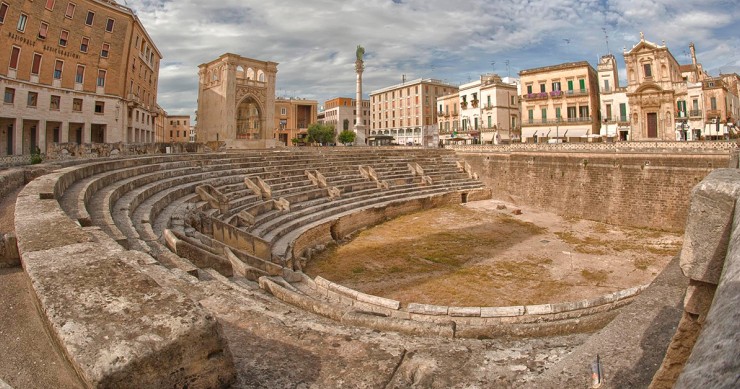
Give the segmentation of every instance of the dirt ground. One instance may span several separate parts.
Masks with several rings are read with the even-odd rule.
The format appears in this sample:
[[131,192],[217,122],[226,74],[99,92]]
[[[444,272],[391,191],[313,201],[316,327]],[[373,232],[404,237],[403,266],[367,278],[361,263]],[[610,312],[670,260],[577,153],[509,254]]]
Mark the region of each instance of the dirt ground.
[[653,230],[622,227],[583,220],[565,219],[555,214],[496,200],[486,200],[462,205],[449,206],[404,216],[361,232],[350,243],[330,248],[312,258],[305,270],[311,276],[317,275],[367,293],[401,301],[456,306],[499,306],[554,303],[592,298],[615,291],[649,283],[680,250],[683,237],[674,233]]

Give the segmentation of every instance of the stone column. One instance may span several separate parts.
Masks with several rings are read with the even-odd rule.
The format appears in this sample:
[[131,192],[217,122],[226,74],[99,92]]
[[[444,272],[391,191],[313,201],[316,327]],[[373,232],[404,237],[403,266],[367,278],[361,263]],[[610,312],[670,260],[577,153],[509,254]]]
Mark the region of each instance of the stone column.
[[39,150],[43,154],[47,153],[46,147],[47,147],[47,120],[40,120],[38,126],[38,132],[37,141]]
[[364,70],[364,62],[360,59],[358,59],[355,64],[355,68],[357,76],[356,81],[356,107],[355,105],[356,116],[354,128],[356,134],[355,145],[366,145],[365,134],[365,127],[363,123],[362,106],[362,74]]
[[23,122],[22,118],[15,118],[13,126],[13,151],[14,155],[23,155]]
[[65,143],[69,142],[69,122],[64,120],[61,124],[60,128],[59,139],[59,143]]
[[85,122],[83,126],[82,135],[82,142],[83,144],[87,143],[91,143],[91,123],[89,122]]

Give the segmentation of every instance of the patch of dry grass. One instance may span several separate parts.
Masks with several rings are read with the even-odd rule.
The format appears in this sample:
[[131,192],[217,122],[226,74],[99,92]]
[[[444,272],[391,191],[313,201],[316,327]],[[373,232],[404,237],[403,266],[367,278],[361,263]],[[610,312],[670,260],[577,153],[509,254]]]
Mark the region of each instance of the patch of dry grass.
[[608,277],[608,272],[604,270],[591,271],[587,269],[581,269],[581,276],[587,281],[593,283],[597,285],[602,284],[607,281]]

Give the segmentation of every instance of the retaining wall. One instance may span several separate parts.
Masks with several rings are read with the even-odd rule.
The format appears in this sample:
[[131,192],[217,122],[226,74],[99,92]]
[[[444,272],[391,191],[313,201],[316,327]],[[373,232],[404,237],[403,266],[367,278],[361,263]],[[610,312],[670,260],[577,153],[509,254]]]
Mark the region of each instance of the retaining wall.
[[581,218],[612,224],[635,227],[645,227],[673,231],[683,231],[686,219],[691,188],[704,178],[712,169],[729,167],[733,156],[729,151],[715,154],[631,154],[580,152],[576,153],[552,152],[521,152],[511,153],[489,152],[471,152],[466,149],[458,152],[458,157],[465,160],[492,191],[493,197],[552,211],[567,217]]
[[[676,388],[737,388],[740,370],[740,169],[718,169],[710,174],[693,189],[680,264],[683,272],[690,282],[684,301],[684,321],[696,322],[701,330],[683,370],[676,383]],[[676,335],[674,343],[680,341]]]

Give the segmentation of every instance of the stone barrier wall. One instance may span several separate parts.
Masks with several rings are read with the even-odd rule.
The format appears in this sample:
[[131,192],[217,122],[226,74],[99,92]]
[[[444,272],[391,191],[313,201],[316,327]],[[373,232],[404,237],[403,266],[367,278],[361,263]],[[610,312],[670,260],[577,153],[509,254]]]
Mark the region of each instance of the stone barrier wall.
[[471,165],[472,169],[491,190],[494,198],[532,206],[557,213],[567,217],[581,218],[618,225],[653,228],[671,231],[682,231],[686,220],[690,190],[712,170],[729,166],[735,155],[729,151],[705,154],[681,153],[663,154],[572,152],[525,152],[507,153],[481,152],[465,149],[458,151],[457,156]]
[[500,145],[447,145],[446,148],[462,152],[492,152],[496,153],[523,152],[576,152],[599,153],[714,153],[726,154],[730,150],[737,150],[739,146],[736,141],[703,141],[699,142],[660,141],[656,142],[594,142],[553,144],[543,143],[516,143]]
[[83,228],[63,212],[57,199],[71,182],[95,169],[65,168],[38,178],[27,184],[18,196],[15,217],[17,245],[24,269],[29,276],[39,310],[50,333],[87,387],[228,387],[235,379],[234,364],[229,350],[219,332],[219,323],[201,307],[178,291],[158,285],[141,267],[157,261],[147,254],[122,248],[96,227]]
[[[737,388],[740,366],[740,169],[717,169],[693,189],[680,263],[684,275],[690,279],[684,302],[685,313],[679,328],[698,327],[700,332],[685,366],[676,383],[675,388]],[[687,337],[677,331],[661,370],[667,370],[670,363],[676,363],[672,350],[681,348],[681,339]],[[684,326],[685,322],[694,322],[697,326]]]

